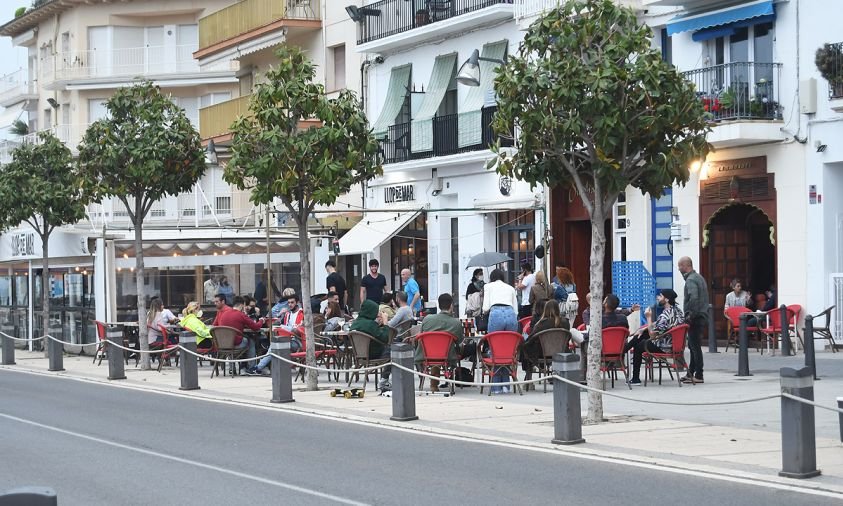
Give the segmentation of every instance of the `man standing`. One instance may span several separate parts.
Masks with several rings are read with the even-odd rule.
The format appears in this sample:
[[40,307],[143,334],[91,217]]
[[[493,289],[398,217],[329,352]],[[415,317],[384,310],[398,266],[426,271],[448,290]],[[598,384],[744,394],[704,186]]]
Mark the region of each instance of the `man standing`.
[[325,268],[328,274],[326,281],[326,285],[328,292],[335,292],[339,297],[340,304],[344,311],[348,304],[348,295],[346,282],[340,274],[336,272],[336,265],[334,261],[328,260],[325,265]]
[[369,263],[370,272],[364,276],[361,282],[360,294],[361,306],[363,301],[367,300],[371,300],[379,305],[381,301],[386,284],[386,278],[378,272],[379,268],[379,263],[377,259],[372,259]]
[[703,277],[694,270],[691,259],[686,256],[679,259],[678,264],[678,269],[685,279],[684,296],[683,304],[685,312],[685,320],[689,324],[688,339],[688,345],[690,352],[690,362],[687,375],[681,380],[685,383],[703,383],[703,358],[701,344],[703,334],[707,326],[709,297],[706,283]]
[[213,302],[215,296],[218,292],[219,284],[216,275],[210,274],[209,279],[205,281],[203,285],[204,297],[204,302],[207,303]]
[[406,268],[401,271],[401,277],[403,285],[403,290],[406,294],[409,302],[409,306],[414,314],[416,314],[420,311],[422,306],[420,290],[418,283],[412,276],[410,269]]
[[[267,315],[267,309],[272,306],[271,298],[266,283],[268,274],[268,270],[264,269],[261,276],[256,285],[254,295],[257,302],[257,306],[261,314]],[[276,285],[274,280],[272,280],[271,285],[272,295],[276,298],[281,297],[281,293]]]
[[529,302],[531,289],[535,282],[532,266],[529,262],[522,263],[522,271],[517,284],[516,288],[519,292],[521,297],[520,301],[520,305],[518,313],[518,319],[532,316],[532,307]]

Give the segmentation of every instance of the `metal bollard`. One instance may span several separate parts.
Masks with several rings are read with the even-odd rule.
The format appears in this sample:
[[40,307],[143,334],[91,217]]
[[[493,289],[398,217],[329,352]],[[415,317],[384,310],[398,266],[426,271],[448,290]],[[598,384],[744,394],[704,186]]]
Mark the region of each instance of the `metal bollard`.
[[789,356],[793,354],[789,334],[789,322],[787,316],[787,308],[783,303],[780,307],[781,326],[780,339],[782,349],[781,351],[783,356]]
[[179,344],[189,352],[184,353],[180,353],[180,375],[181,383],[180,390],[195,390],[200,389],[198,382],[198,376],[197,357],[192,354],[196,352],[196,334],[190,331],[182,331],[179,336]]
[[111,326],[106,329],[106,337],[110,345],[107,347],[108,369],[108,380],[117,380],[126,379],[124,365],[125,351],[115,345],[123,346],[123,330],[122,326]]
[[[294,402],[292,391],[292,370],[289,363],[273,356],[271,360],[272,390],[272,403],[285,403]],[[291,351],[291,336],[272,336],[270,343],[270,352],[290,361]]]
[[44,338],[47,340],[48,354],[48,370],[53,372],[64,371],[63,362],[63,344],[55,340],[60,338],[61,331],[61,327],[49,327],[49,335],[56,339],[51,339],[50,337]]
[[[389,419],[397,421],[408,421],[417,420],[415,405],[415,378],[412,372],[397,368],[393,368],[392,375],[392,406],[393,414]],[[397,343],[391,345],[391,359],[393,363],[412,370],[414,353],[413,347],[405,343]]]
[[714,316],[713,305],[709,304],[707,309],[708,315],[708,343],[709,353],[718,353],[715,327],[714,320]]
[[[820,475],[820,471],[816,469],[816,448],[814,407],[782,396],[781,401],[782,461],[782,471],[778,473],[780,476],[801,479],[814,477]],[[781,392],[808,400],[814,401],[812,373],[808,367],[798,369],[788,368],[780,368]]]
[[[843,413],[839,412],[838,412],[840,432],[840,438],[842,444],[843,442]],[[837,403],[838,409],[843,410],[843,397],[837,397]]]
[[37,486],[28,486],[14,489],[4,493],[0,494],[0,506],[57,506],[57,493],[52,489],[47,487]]
[[11,336],[14,331],[14,327],[10,325],[2,325],[2,331],[4,335],[0,336],[0,340],[2,344],[2,365],[15,365],[15,353],[14,340],[6,336]]
[[805,366],[810,368],[812,371],[814,380],[818,380],[816,371],[815,352],[814,341],[813,318],[812,314],[805,317],[805,325],[803,333],[804,343]]
[[752,376],[749,369],[748,346],[748,341],[747,320],[750,314],[746,313],[740,314],[739,345],[739,349],[738,372],[735,376]]
[[[571,445],[586,442],[582,435],[582,425],[580,395],[580,389],[573,385],[554,378],[553,400],[554,404],[554,444]],[[554,357],[553,364],[554,373],[564,378],[575,382],[579,381],[580,375],[579,357],[575,354],[565,353],[559,353]]]

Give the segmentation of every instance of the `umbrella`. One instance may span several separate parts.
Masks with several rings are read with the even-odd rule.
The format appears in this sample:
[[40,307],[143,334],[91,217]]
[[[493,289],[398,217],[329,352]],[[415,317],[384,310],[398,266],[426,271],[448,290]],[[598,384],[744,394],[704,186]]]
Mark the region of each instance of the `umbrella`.
[[507,262],[511,262],[512,260],[508,255],[497,252],[483,252],[470,258],[467,264],[466,269],[473,267],[488,267]]

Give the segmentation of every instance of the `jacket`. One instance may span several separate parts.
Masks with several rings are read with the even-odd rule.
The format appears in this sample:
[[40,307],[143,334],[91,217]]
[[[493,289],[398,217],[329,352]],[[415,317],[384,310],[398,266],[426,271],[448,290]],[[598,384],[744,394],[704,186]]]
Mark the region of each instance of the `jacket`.
[[369,299],[365,299],[362,305],[358,316],[350,326],[350,330],[364,332],[374,338],[369,347],[369,358],[379,358],[383,355],[384,347],[388,344],[389,338],[389,327],[380,325],[375,321],[378,315],[378,304]]
[[[461,321],[450,313],[438,312],[438,313],[427,315],[422,321],[421,328],[421,332],[443,331],[452,335],[456,338],[455,345],[459,346],[462,342],[464,338],[464,328]],[[414,362],[422,362],[424,359],[424,352],[420,343],[416,343]],[[449,362],[454,363],[458,362],[458,357],[456,348],[452,347],[448,355]]]
[[708,292],[704,278],[692,269],[689,273],[682,273],[685,280],[683,305],[685,310],[685,317],[687,321],[695,318],[708,319],[708,307],[709,301]]
[[181,326],[191,331],[196,334],[196,342],[198,344],[205,340],[211,338],[208,327],[194,314],[187,314],[180,321]]
[[554,297],[554,291],[552,287],[546,284],[535,283],[532,287],[530,291],[529,300],[529,304],[532,305],[541,300],[549,300]]

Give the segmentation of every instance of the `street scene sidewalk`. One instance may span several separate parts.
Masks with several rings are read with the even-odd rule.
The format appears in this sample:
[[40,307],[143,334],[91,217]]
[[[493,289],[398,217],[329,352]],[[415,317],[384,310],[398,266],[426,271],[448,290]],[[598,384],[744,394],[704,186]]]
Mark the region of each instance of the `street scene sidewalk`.
[[[736,377],[737,357],[734,353],[706,354],[706,384],[679,387],[668,379],[630,390],[620,380],[610,392],[647,402],[639,402],[604,396],[607,423],[583,426],[584,445],[560,447],[549,443],[553,436],[552,386],[545,395],[541,388],[524,394],[480,395],[478,388],[457,388],[455,396],[417,392],[416,400],[417,422],[391,422],[392,398],[378,396],[371,381],[363,399],[347,399],[329,396],[329,388],[346,386],[320,378],[320,391],[307,392],[301,382],[294,384],[294,403],[278,405],[268,403],[272,393],[270,378],[245,376],[209,378],[211,369],[207,364],[199,369],[200,390],[181,392],[179,368],[166,367],[160,372],[139,370],[131,361],[126,370],[127,380],[109,382],[119,386],[310,413],[341,419],[360,421],[453,436],[535,447],[554,448],[561,451],[733,477],[843,493],[843,457],[837,413],[816,408],[817,464],[823,475],[809,480],[791,480],[777,476],[781,466],[780,399],[738,404],[706,406],[671,406],[654,402],[714,402],[737,401],[779,393],[779,367],[801,367],[805,356],[788,357],[750,354],[751,377]],[[47,372],[48,362],[41,352],[16,351],[16,365],[0,367],[107,383],[107,365],[92,365],[90,356],[65,355],[63,372]],[[836,406],[835,398],[843,389],[843,354],[821,353],[816,357],[819,380],[815,384],[815,400],[825,406]],[[583,410],[587,404],[583,395]]]

